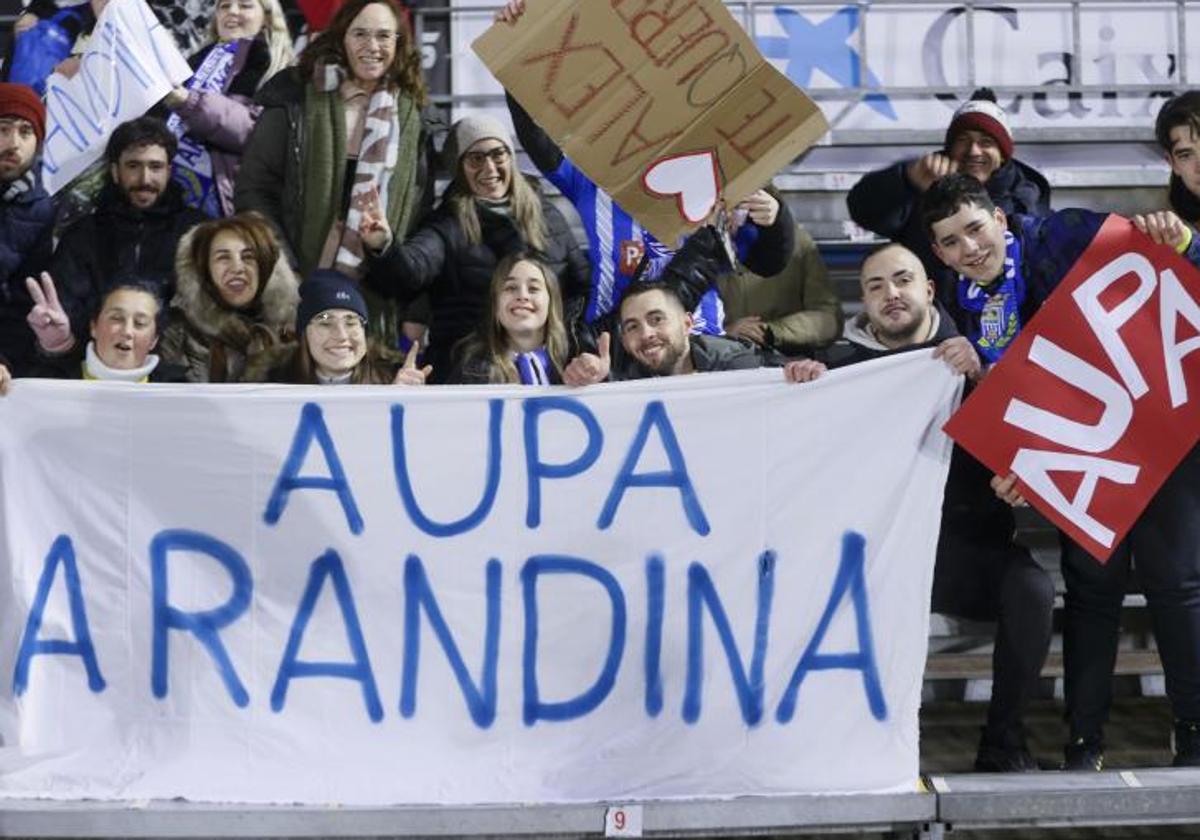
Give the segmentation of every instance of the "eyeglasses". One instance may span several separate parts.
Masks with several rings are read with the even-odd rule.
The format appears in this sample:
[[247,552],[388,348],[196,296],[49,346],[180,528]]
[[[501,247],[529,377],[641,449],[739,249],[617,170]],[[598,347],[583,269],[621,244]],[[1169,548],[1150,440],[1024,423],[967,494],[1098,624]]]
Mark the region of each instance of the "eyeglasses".
[[497,166],[504,164],[507,160],[510,153],[508,148],[502,145],[486,151],[476,151],[468,152],[463,155],[463,159],[466,165],[473,169],[477,169],[481,168],[485,165],[486,161],[490,159],[493,164]]
[[357,44],[365,44],[374,41],[389,45],[397,40],[399,33],[391,30],[369,30],[356,28],[348,31],[348,36],[351,41]]
[[366,321],[355,313],[339,315],[326,311],[318,314],[311,319],[310,324],[314,326],[320,331],[326,333],[333,333],[339,325],[348,334],[365,331]]

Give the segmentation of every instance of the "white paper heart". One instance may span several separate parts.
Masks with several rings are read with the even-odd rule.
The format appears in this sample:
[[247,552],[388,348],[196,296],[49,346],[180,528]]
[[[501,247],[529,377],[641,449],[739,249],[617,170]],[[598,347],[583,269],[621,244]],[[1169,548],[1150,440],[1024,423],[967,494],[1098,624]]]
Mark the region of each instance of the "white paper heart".
[[687,153],[660,159],[647,168],[643,176],[643,184],[650,192],[665,197],[676,196],[680,215],[689,222],[696,223],[705,221],[717,200],[719,192],[719,184],[715,154],[711,151]]

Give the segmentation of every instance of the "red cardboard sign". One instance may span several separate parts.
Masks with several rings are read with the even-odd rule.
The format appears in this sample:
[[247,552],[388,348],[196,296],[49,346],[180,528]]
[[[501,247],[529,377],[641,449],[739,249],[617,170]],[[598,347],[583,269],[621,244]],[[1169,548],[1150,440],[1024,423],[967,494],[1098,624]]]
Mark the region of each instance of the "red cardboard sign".
[[998,475],[1017,474],[1024,497],[1100,561],[1105,562],[1173,469],[1200,438],[1200,355],[1192,355],[1200,346],[1200,271],[1167,247],[1155,244],[1120,216],[1110,215],[1085,253],[945,428],[948,434]]

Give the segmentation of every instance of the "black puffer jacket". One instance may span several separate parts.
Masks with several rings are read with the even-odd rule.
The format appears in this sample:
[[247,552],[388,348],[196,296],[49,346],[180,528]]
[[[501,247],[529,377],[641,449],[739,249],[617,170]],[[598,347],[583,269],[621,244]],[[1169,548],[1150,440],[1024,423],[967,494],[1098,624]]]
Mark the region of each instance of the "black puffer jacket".
[[[955,276],[933,253],[927,232],[921,222],[920,205],[921,195],[908,179],[906,170],[910,161],[905,160],[867,174],[853,187],[846,198],[851,218],[860,226],[882,237],[899,242],[914,252],[922,261],[930,278],[936,281],[939,300],[946,306],[951,305]],[[993,202],[1008,215],[1016,214],[1043,216],[1050,214],[1051,187],[1039,171],[1013,158],[996,170],[985,185]]]
[[23,375],[29,363],[35,359],[35,338],[25,319],[33,304],[25,285],[25,278],[43,270],[50,259],[53,211],[50,197],[39,184],[9,202],[0,203],[0,363],[7,363],[14,375]]
[[54,253],[50,269],[58,293],[77,341],[86,342],[89,338],[88,317],[114,279],[134,274],[158,285],[163,303],[171,301],[175,291],[173,272],[177,242],[189,230],[208,218],[200,211],[184,206],[178,186],[171,183],[155,205],[143,211],[130,205],[111,182],[101,191],[95,211],[78,220],[67,229]]
[[[451,374],[453,345],[475,330],[485,310],[492,275],[499,261],[509,254],[529,247],[509,215],[479,205],[482,243],[470,244],[449,202],[445,201],[402,243],[394,243],[381,255],[371,259],[366,282],[383,296],[408,299],[428,289],[432,308],[431,342],[426,359],[433,365],[433,381],[442,382]],[[547,230],[547,245],[542,257],[558,277],[565,300],[586,295],[590,270],[588,260],[561,213],[543,196],[542,208]]]

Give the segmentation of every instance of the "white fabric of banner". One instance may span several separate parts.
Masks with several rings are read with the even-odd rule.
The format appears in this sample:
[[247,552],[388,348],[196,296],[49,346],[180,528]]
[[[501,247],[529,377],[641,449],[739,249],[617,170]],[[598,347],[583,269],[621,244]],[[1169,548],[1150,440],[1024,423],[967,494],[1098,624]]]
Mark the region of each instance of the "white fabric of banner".
[[582,389],[117,385],[18,380],[0,410],[0,797],[24,797],[370,804],[555,802],[913,789],[918,777],[918,717],[933,559],[950,444],[939,429],[960,398],[961,380],[924,350],[826,374],[814,384],[787,385],[778,370],[687,376]]

